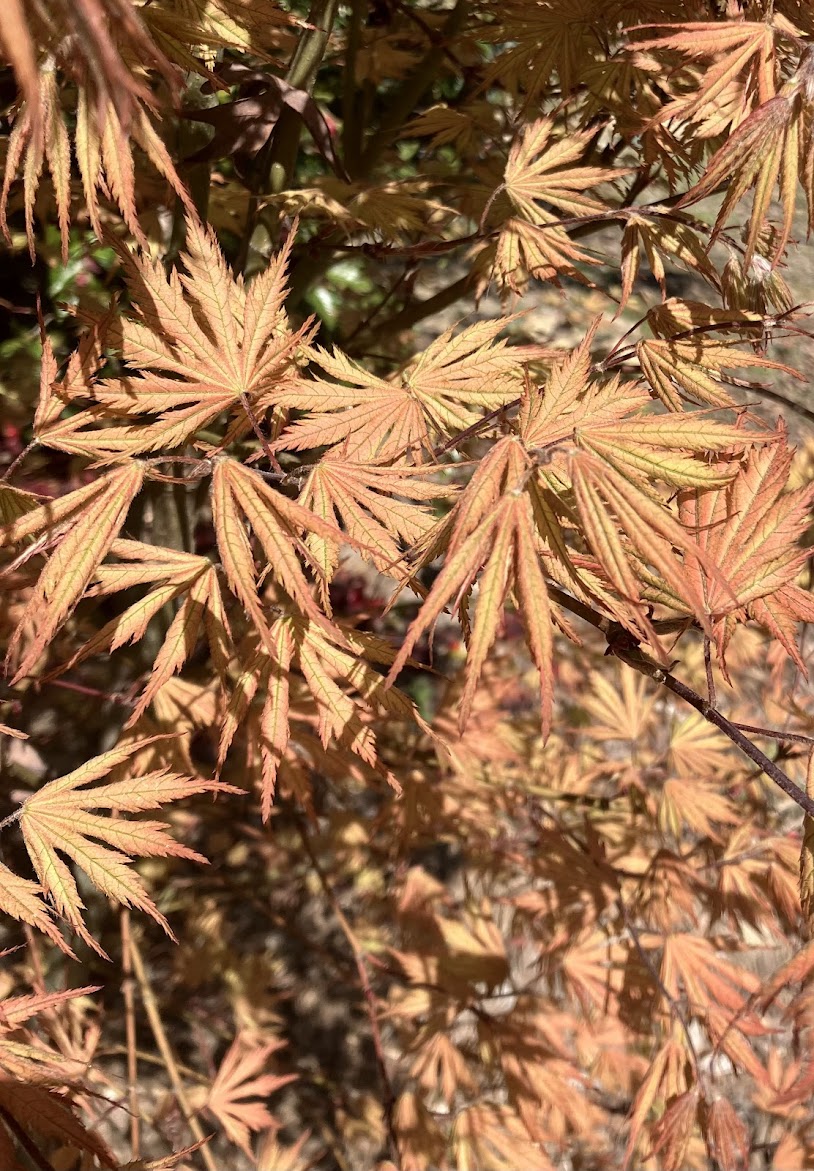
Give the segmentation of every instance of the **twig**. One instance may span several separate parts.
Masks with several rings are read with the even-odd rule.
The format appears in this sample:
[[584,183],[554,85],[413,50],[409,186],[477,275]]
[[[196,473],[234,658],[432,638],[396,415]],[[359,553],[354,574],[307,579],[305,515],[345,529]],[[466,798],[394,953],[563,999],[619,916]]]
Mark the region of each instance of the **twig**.
[[125,1010],[125,1026],[127,1057],[127,1082],[130,1122],[131,1159],[135,1161],[141,1158],[140,1124],[140,1114],[138,1096],[138,1067],[134,988],[130,923],[130,913],[128,908],[122,907],[120,914],[120,923],[122,954],[122,991]]
[[711,652],[711,641],[708,635],[704,635],[704,656],[707,687],[707,697],[710,707],[716,707],[716,692],[713,671]]
[[74,692],[81,695],[102,700],[123,706],[131,707],[135,706],[134,701],[117,692],[108,692],[92,687],[66,680],[54,678],[36,680],[35,687],[38,692],[43,685],[53,686]]
[[239,394],[241,403],[253,430],[260,443],[264,453],[269,461],[274,471],[279,474],[283,473],[282,467],[270,447],[268,441],[263,433],[249,400],[244,391],[240,389]]
[[[467,294],[475,279],[473,273],[468,273],[429,298],[407,306],[396,314],[376,327],[377,340],[395,335],[404,330],[410,329],[423,319],[452,305]],[[364,332],[357,336],[363,340],[366,336]]]
[[[235,272],[245,272],[250,252],[251,241],[258,223],[262,192],[271,184],[274,193],[284,190],[291,177],[296,160],[302,128],[301,118],[292,110],[286,107],[281,113],[272,134],[257,156],[247,214],[235,267]],[[338,0],[313,0],[307,19],[309,28],[302,36],[295,50],[285,79],[289,85],[299,89],[310,89],[325,51],[338,8]]]
[[401,1162],[399,1143],[394,1120],[394,1109],[396,1097],[387,1069],[374,994],[371,985],[365,955],[349,922],[343,911],[327,876],[313,849],[303,820],[299,815],[296,819],[297,828],[305,850],[342,931],[351,949],[356,967],[369,1021],[377,1068],[382,1088],[382,1110],[391,1156],[397,1168]]
[[[130,936],[130,953],[133,969],[137,979],[144,1008],[155,1040],[171,1082],[179,1108],[196,1142],[205,1144],[207,1139],[186,1094],[183,1082],[162,1021],[157,1001],[145,969],[140,950],[134,938]],[[208,1171],[220,1171],[207,1145],[200,1148],[203,1161]]]
[[436,40],[417,67],[401,84],[388,100],[387,113],[380,126],[372,135],[362,153],[359,170],[365,174],[369,174],[393,134],[404,122],[424,95],[435,82],[445,54],[444,45],[456,36],[466,17],[467,0],[457,0]]
[[30,452],[40,445],[39,439],[35,438],[21,451],[17,455],[9,465],[0,478],[0,482],[6,482]]
[[810,745],[814,744],[814,737],[798,733],[793,733],[769,729],[733,721],[735,727],[745,732],[778,740],[800,743]]
[[814,817],[814,801],[773,761],[767,756],[730,720],[715,708],[711,707],[698,693],[668,672],[660,670],[657,664],[652,664],[654,670],[644,669],[638,665],[636,669],[642,670],[698,711],[706,720],[718,728],[771,780],[802,809],[810,816]]
[[556,587],[549,586],[550,596],[561,606],[589,623],[605,635],[608,643],[607,653],[613,655],[634,669],[662,685],[692,707],[726,736],[775,784],[807,814],[814,817],[814,801],[773,761],[754,744],[737,725],[695,691],[642,652],[635,637],[610,619]]
[[373,321],[388,304],[402,286],[416,271],[416,264],[408,264],[400,275],[391,286],[389,290],[373,309],[367,317],[359,321],[356,326],[344,340],[344,347],[347,348],[357,335],[369,329]]

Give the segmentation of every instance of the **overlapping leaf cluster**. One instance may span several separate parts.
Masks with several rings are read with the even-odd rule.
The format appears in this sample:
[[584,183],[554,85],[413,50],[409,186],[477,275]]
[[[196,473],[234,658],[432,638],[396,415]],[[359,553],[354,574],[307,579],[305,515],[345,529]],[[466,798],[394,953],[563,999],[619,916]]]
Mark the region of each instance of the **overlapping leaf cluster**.
[[[757,409],[762,377],[800,378],[770,347],[806,331],[785,277],[801,185],[814,224],[814,21],[797,0],[724,6],[556,0],[367,6],[318,3],[305,15],[235,0],[91,0],[45,5],[12,0],[0,14],[0,39],[20,89],[8,112],[0,229],[51,259],[42,225],[55,221],[63,261],[82,221],[117,255],[116,294],[103,311],[79,305],[72,353],[40,304],[41,385],[29,436],[0,487],[0,549],[10,606],[2,733],[37,739],[36,702],[50,688],[111,703],[117,714],[71,765],[58,758],[16,801],[0,827],[16,846],[0,870],[0,908],[31,948],[37,997],[0,1004],[0,1152],[11,1168],[57,1143],[111,1167],[117,1158],[88,1126],[98,1038],[87,1007],[45,992],[40,942],[64,956],[111,952],[105,907],[119,908],[121,944],[193,1145],[162,1162],[212,1158],[199,1118],[216,1122],[226,1148],[266,1171],[302,1166],[308,1135],[280,1144],[264,1099],[293,1080],[267,1070],[282,1026],[263,966],[229,953],[218,875],[238,857],[253,889],[239,896],[271,916],[274,882],[308,870],[290,906],[319,893],[349,949],[381,1084],[365,1125],[380,1169],[606,1167],[608,1156],[671,1171],[709,1161],[733,1171],[765,1149],[779,1170],[810,1147],[810,945],[763,980],[741,961],[771,933],[799,941],[798,858],[805,915],[813,902],[810,816],[798,842],[749,767],[734,762],[704,716],[749,750],[744,730],[782,745],[775,761],[751,752],[763,772],[788,764],[787,791],[814,798],[801,756],[811,722],[802,624],[814,620],[805,574],[812,476],[796,477],[788,425]],[[185,1088],[129,918],[132,909],[180,936],[190,985],[198,946],[236,1019],[204,1052],[208,1076]],[[538,333],[548,286],[564,288],[573,344]],[[72,482],[50,496],[25,474],[43,459],[69,467]],[[460,858],[460,883],[433,878],[427,849]],[[737,724],[717,710],[715,679],[734,687]],[[133,1110],[137,1059],[131,1003],[125,1029]],[[597,636],[622,673],[593,672]],[[270,921],[286,939],[298,928],[285,904]],[[210,883],[213,901],[189,911],[187,893]],[[5,1036],[41,1011],[42,1034]],[[797,1038],[788,1064],[772,1031]],[[215,880],[194,869],[214,847]],[[194,121],[215,127],[208,145],[189,131]],[[730,1084],[737,1073],[748,1087],[748,1112]],[[352,581],[364,582],[362,606],[347,604]],[[684,694],[697,710],[681,717],[671,705]],[[772,740],[763,723],[790,721]],[[351,924],[334,882],[361,921]]]

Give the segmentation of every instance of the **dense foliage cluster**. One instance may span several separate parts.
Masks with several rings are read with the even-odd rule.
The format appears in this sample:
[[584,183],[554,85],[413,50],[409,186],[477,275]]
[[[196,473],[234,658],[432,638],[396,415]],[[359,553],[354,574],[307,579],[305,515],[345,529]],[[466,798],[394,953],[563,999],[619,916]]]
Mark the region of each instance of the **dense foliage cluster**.
[[808,567],[814,471],[803,390],[808,306],[793,277],[800,238],[814,228],[814,8],[800,0],[347,0],[1,0],[3,277],[0,292],[0,573],[5,674],[0,689],[1,794],[0,1165],[5,1171],[176,1168],[345,1171],[797,1170],[814,1162],[814,713],[804,637],[814,615]]

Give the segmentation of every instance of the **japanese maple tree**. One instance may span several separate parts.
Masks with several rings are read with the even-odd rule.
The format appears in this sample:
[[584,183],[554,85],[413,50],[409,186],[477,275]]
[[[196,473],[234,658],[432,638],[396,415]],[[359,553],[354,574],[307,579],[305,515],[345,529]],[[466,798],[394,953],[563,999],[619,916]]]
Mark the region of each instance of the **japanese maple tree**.
[[0,226],[10,270],[31,272],[36,285],[1,291],[4,404],[0,524],[5,670],[1,691],[3,988],[0,1003],[0,1164],[11,1171],[77,1167],[420,1171],[800,1168],[814,1160],[812,988],[814,944],[814,704],[807,670],[814,451],[805,387],[810,332],[800,239],[814,228],[814,9],[802,0],[376,0],[3,0],[0,10],[4,118]]

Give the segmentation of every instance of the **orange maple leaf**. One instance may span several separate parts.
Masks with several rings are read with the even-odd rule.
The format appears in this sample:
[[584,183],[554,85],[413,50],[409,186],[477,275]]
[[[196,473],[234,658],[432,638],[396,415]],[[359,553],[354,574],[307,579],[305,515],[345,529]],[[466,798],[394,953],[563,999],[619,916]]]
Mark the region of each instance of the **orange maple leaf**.
[[224,1057],[206,1098],[206,1107],[220,1124],[229,1139],[251,1156],[249,1141],[252,1132],[264,1130],[275,1125],[275,1119],[262,1100],[297,1078],[297,1074],[279,1075],[263,1072],[271,1055],[285,1045],[282,1041],[258,1042],[246,1034],[239,1034]]
[[72,872],[59,855],[66,855],[84,871],[95,886],[120,905],[136,907],[155,919],[172,938],[169,925],[150,897],[131,864],[134,857],[179,857],[206,862],[197,852],[169,837],[166,824],[154,821],[131,821],[117,815],[102,817],[93,810],[113,810],[135,814],[202,792],[241,792],[218,781],[184,777],[167,772],[155,772],[90,788],[85,787],[127,762],[145,743],[124,744],[87,761],[84,765],[48,783],[25,800],[17,815],[24,841],[44,895],[50,900],[56,911],[86,943],[104,957],[102,947],[89,935],[82,914],[83,904]]

